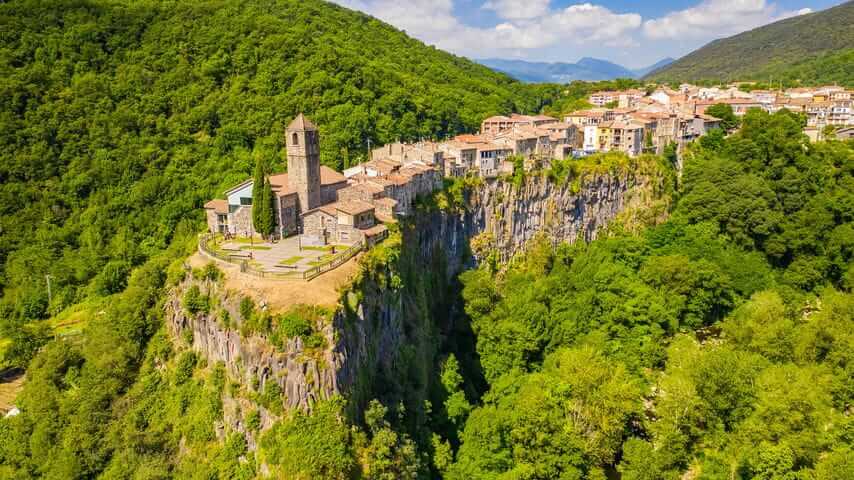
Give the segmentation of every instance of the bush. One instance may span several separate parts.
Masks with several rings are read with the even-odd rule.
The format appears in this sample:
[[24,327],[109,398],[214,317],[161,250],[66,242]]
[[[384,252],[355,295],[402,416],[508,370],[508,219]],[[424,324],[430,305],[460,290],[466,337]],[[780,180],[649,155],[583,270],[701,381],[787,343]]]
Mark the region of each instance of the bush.
[[288,339],[300,337],[305,347],[314,349],[326,346],[326,339],[317,327],[327,322],[330,312],[325,309],[315,306],[301,305],[282,315],[277,318],[271,336],[271,340],[278,348],[282,349]]
[[192,378],[193,373],[197,360],[196,354],[192,351],[187,351],[182,353],[177,362],[175,369],[175,384],[181,384]]
[[351,445],[351,435],[350,430],[342,419],[343,401],[336,399],[318,403],[311,414],[296,412],[290,417],[278,423],[262,436],[260,443],[261,452],[268,463],[273,467],[273,471],[283,478],[304,478],[343,479],[351,478],[356,465]]
[[101,272],[96,277],[94,281],[94,289],[97,294],[104,296],[120,292],[126,287],[128,275],[131,267],[127,262],[121,261],[113,261],[108,263]]
[[249,297],[243,297],[240,303],[239,308],[240,315],[242,320],[245,321],[249,319],[254,315],[255,309],[255,305],[253,299]]
[[272,332],[272,328],[273,318],[268,312],[259,312],[245,320],[241,326],[240,331],[242,336],[247,337],[257,333],[257,334],[268,335]]
[[256,432],[260,429],[261,425],[261,421],[260,414],[258,410],[252,410],[247,414],[246,419],[246,424],[247,428],[251,431]]
[[167,272],[167,284],[174,286],[179,284],[186,279],[186,270],[183,259],[177,259],[168,266]]
[[200,279],[214,282],[218,282],[223,276],[222,272],[213,262],[209,262],[202,269],[200,273]]
[[292,338],[300,336],[307,336],[311,334],[313,329],[310,322],[295,312],[291,312],[281,316],[278,321],[278,331],[286,337],[288,338]]
[[303,343],[306,348],[313,349],[317,349],[322,348],[326,346],[326,339],[320,332],[316,332],[303,338]]
[[203,295],[197,285],[192,285],[183,296],[183,306],[190,314],[208,313],[210,306],[210,300],[207,295]]
[[258,402],[271,412],[278,415],[283,412],[282,389],[274,380],[270,379],[269,378],[265,384],[263,392],[258,397]]

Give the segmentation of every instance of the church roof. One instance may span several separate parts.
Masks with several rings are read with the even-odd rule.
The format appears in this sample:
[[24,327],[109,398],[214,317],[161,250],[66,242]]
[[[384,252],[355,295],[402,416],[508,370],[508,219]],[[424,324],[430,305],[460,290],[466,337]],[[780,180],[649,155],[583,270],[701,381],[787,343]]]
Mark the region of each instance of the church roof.
[[287,130],[290,131],[312,131],[317,130],[317,127],[307,118],[300,112],[293,121],[288,125]]
[[[287,172],[268,176],[271,185],[271,189],[279,196],[283,196],[297,192],[290,187]],[[326,186],[346,182],[344,175],[327,166],[320,165],[320,174],[321,186]]]

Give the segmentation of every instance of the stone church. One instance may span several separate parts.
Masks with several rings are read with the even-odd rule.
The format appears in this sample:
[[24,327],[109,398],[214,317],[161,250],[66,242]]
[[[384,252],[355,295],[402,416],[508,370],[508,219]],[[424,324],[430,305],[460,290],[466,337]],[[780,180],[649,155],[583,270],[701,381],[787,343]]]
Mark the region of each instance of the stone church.
[[[348,187],[348,181],[341,173],[320,164],[320,152],[319,133],[315,125],[300,113],[286,128],[287,172],[268,176],[275,197],[274,212],[276,223],[275,237],[282,238],[300,234],[303,245],[343,244],[348,245],[363,241],[371,244],[386,236],[387,230],[384,225],[377,225],[374,205],[360,200],[339,200],[338,192]],[[252,224],[252,198],[253,180],[249,179],[225,192],[226,199],[212,200],[204,204],[210,233],[219,233],[246,237],[256,234]]]

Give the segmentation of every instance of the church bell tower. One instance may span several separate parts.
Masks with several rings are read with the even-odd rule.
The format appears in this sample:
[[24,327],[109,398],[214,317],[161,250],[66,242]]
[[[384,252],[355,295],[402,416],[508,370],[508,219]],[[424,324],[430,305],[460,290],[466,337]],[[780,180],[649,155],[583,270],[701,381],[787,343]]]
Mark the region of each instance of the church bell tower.
[[289,186],[297,193],[299,200],[299,211],[302,213],[321,206],[321,191],[319,144],[319,135],[316,126],[301,113],[290,123],[286,130],[287,161]]

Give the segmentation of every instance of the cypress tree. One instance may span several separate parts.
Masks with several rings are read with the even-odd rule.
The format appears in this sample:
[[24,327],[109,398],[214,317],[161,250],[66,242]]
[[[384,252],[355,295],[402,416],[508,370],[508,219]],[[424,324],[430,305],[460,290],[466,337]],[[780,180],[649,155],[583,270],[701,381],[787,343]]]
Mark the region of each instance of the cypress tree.
[[254,230],[266,238],[273,233],[275,227],[273,203],[274,198],[271,186],[267,178],[265,164],[262,158],[257,158],[253,180],[253,205],[252,218]]
[[270,236],[274,232],[275,228],[274,208],[273,206],[274,196],[271,185],[268,179],[265,176],[263,183],[259,207],[261,211],[260,217],[261,223],[257,231],[266,238]]

